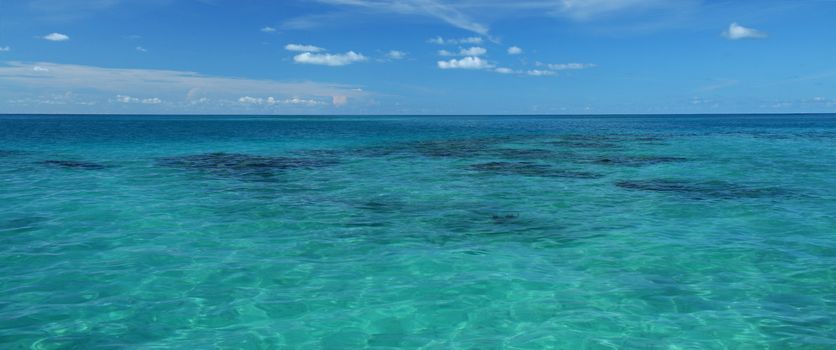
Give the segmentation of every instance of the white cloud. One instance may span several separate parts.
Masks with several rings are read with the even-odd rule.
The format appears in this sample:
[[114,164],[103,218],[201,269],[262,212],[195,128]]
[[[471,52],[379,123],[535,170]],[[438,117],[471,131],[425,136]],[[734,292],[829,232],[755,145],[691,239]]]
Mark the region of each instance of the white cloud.
[[276,28],[268,26],[266,26],[262,28],[259,30],[265,33],[273,33],[277,31]]
[[148,104],[161,104],[162,100],[159,98],[153,97],[155,98],[146,98],[142,99],[126,95],[117,95],[116,100],[117,102],[129,104],[135,103]]
[[31,69],[35,72],[49,72],[49,70],[50,69],[39,66],[35,66]]
[[277,99],[271,96],[266,98],[258,98],[249,96],[239,97],[238,101],[239,103],[251,105],[264,105],[268,106],[279,105],[302,105],[313,106],[318,105],[323,103],[317,100],[311,99],[305,99],[296,97],[285,99]]
[[510,55],[518,55],[522,53],[523,51],[520,47],[514,46],[507,48],[507,53]]
[[7,52],[11,51],[11,48],[8,46],[3,46],[5,47],[0,47],[0,52]]
[[396,50],[390,50],[386,55],[388,58],[398,60],[406,58],[407,54],[405,52]]
[[493,68],[493,65],[486,61],[478,57],[469,56],[461,59],[452,59],[448,61],[438,61],[437,64],[440,69],[482,69]]
[[149,51],[141,46],[137,46],[135,49],[136,51],[145,53],[145,52]]
[[439,50],[438,53],[439,56],[447,57],[451,56],[455,56],[455,54],[447,50]]
[[547,70],[538,70],[534,69],[536,70],[528,70],[525,74],[532,76],[549,76],[556,75],[557,73],[553,71]]
[[472,47],[465,49],[461,49],[460,54],[460,55],[465,56],[479,56],[483,55],[487,53],[486,49],[482,47]]
[[470,44],[481,44],[484,40],[480,37],[470,37],[455,39],[446,39],[442,37],[438,36],[430,39],[426,42],[433,44],[442,45],[449,45]]
[[289,51],[300,52],[321,52],[326,50],[323,48],[311,45],[295,44],[286,44],[285,49]]
[[510,74],[515,72],[511,69],[506,67],[495,68],[495,72],[502,74]]
[[597,65],[589,63],[573,63],[551,64],[544,64],[538,62],[537,65],[540,66],[545,66],[552,70],[558,71],[565,70],[580,70],[584,69],[593,68],[597,66]]
[[293,58],[296,63],[332,66],[342,66],[358,62],[362,62],[367,60],[367,58],[361,54],[350,51],[343,54],[316,54],[309,52],[305,52],[301,54],[297,55]]
[[57,33],[53,33],[49,34],[42,37],[44,39],[50,41],[57,41],[55,42],[62,41],[66,41],[70,39],[69,36],[65,35],[66,34]]
[[752,28],[748,28],[738,24],[739,23],[731,23],[727,31],[725,31],[722,35],[731,40],[735,40],[751,38],[766,38],[767,34],[758,30]]

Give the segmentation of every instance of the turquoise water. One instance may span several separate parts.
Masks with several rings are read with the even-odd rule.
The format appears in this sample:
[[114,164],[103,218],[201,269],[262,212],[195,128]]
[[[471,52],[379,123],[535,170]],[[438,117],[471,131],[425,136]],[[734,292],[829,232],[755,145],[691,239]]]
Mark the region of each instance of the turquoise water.
[[740,116],[510,117],[347,117],[7,116],[0,119],[0,349],[398,349],[836,349],[836,115]]

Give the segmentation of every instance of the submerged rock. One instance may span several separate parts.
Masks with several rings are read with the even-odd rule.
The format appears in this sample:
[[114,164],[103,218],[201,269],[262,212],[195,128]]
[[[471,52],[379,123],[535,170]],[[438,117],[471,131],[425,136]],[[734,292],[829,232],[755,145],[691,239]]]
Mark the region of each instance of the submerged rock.
[[774,188],[754,188],[742,185],[720,181],[690,182],[691,181],[661,179],[645,180],[623,181],[616,182],[616,186],[627,189],[657,192],[674,193],[688,196],[697,199],[727,199],[771,197],[785,195],[787,192]]
[[43,165],[70,169],[91,170],[101,170],[106,168],[106,166],[96,163],[80,161],[64,160],[47,160],[38,163]]
[[490,162],[471,165],[471,169],[483,172],[505,175],[517,175],[528,176],[551,177],[574,178],[584,178],[589,179],[602,177],[601,175],[592,173],[571,171],[559,169],[555,169],[549,165],[530,162]]

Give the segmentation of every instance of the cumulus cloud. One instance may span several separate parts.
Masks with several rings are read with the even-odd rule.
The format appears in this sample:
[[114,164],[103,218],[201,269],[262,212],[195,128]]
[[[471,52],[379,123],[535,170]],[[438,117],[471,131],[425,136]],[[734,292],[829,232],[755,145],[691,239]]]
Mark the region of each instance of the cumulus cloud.
[[486,49],[482,47],[472,47],[468,48],[464,48],[460,50],[460,55],[465,56],[479,56],[483,55],[487,53]]
[[484,69],[493,68],[493,65],[486,61],[478,57],[470,56],[460,59],[453,59],[446,61],[438,61],[437,64],[440,69],[469,69],[473,70],[478,69]]
[[268,26],[266,26],[262,28],[259,30],[265,33],[271,33],[276,32],[276,28]]
[[481,44],[484,40],[480,37],[470,37],[455,39],[446,39],[442,37],[438,36],[430,39],[426,42],[433,44],[442,45],[479,44]]
[[67,35],[60,33],[55,32],[44,36],[42,38],[49,41],[53,41],[57,42],[62,41],[66,41],[70,39],[71,38]]
[[739,23],[731,23],[727,31],[725,31],[722,35],[731,40],[748,39],[764,38],[768,37],[766,33],[752,28],[748,28],[738,24]]
[[406,58],[407,54],[405,52],[396,50],[390,50],[385,56],[391,59],[398,60]]
[[323,48],[311,45],[293,44],[286,44],[285,49],[289,51],[300,52],[321,52],[326,50]]
[[451,56],[455,56],[455,54],[454,53],[447,50],[439,50],[438,53],[439,56],[447,57]]
[[522,53],[523,51],[520,47],[514,46],[507,48],[507,53],[510,55],[518,55]]
[[294,62],[302,64],[308,64],[332,66],[341,66],[348,65],[353,63],[366,61],[368,59],[361,54],[350,51],[343,54],[318,54],[307,52],[294,56]]

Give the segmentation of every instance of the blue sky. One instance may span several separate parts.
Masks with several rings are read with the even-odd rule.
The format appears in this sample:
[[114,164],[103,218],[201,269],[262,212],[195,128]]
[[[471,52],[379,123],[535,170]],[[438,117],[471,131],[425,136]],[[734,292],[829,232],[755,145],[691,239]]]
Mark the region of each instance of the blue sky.
[[0,113],[425,114],[594,114],[617,113],[759,113],[836,112],[836,1],[820,0],[773,1],[645,0],[297,0],[0,0]]

